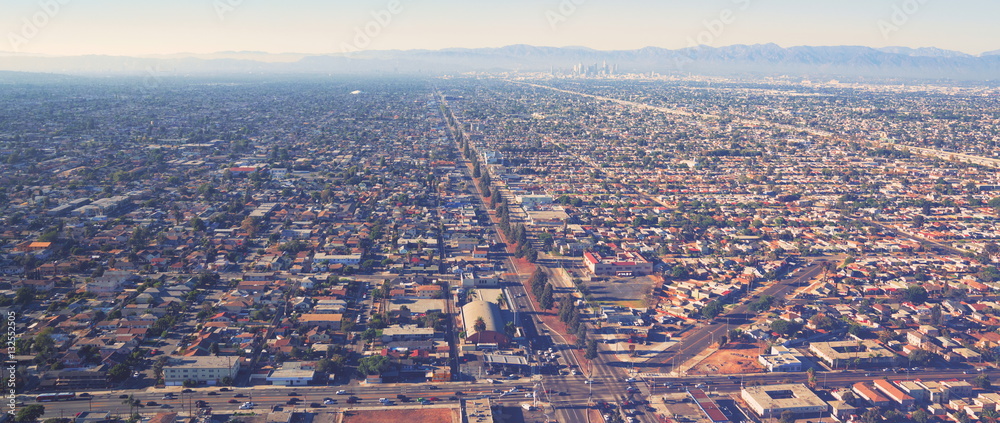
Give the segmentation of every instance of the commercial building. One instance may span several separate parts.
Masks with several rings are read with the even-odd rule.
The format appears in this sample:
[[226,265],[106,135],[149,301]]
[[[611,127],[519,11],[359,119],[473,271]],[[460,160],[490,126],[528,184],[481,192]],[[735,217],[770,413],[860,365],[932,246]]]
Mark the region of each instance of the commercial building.
[[463,421],[479,423],[493,423],[494,419],[490,403],[490,399],[488,397],[482,398],[472,399],[465,401],[465,406],[464,413],[465,417]]
[[760,364],[771,372],[798,372],[802,371],[802,361],[797,355],[794,350],[781,346],[776,345],[772,347],[771,354],[761,355],[757,357]]
[[650,274],[653,270],[653,264],[637,252],[621,252],[612,257],[606,257],[594,252],[586,252],[584,255],[584,263],[589,270],[595,275],[600,276],[637,276]]
[[897,357],[894,353],[872,340],[857,341],[815,342],[810,344],[810,351],[833,368],[845,368],[849,366],[865,366],[892,367]]
[[235,378],[240,368],[241,358],[228,356],[221,357],[217,356],[197,356],[180,359],[171,358],[163,369],[164,381],[166,386],[178,386],[189,380],[201,385],[216,385],[225,377]]
[[[477,349],[492,349],[505,347],[511,341],[504,331],[505,323],[498,306],[494,303],[478,300],[468,303],[462,307],[462,320],[466,334],[465,343]],[[477,331],[476,324],[481,318],[483,326]]]
[[305,370],[297,367],[295,368],[285,368],[273,370],[265,379],[273,385],[290,386],[303,386],[313,381],[315,374],[315,370]]
[[741,392],[741,397],[760,418],[775,418],[787,411],[797,415],[816,415],[828,411],[828,405],[808,388],[803,384],[785,384],[779,385],[744,387]]
[[695,389],[688,391],[688,394],[699,408],[712,423],[719,423],[728,422],[729,420],[714,401],[701,389]]

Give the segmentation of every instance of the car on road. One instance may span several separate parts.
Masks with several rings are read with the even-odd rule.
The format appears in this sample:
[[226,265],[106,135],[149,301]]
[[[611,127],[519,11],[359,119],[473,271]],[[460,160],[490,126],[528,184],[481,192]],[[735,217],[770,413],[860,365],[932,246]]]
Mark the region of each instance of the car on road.
[[220,395],[219,392],[213,391],[211,391],[207,393],[207,395],[214,396]]
[[635,382],[636,380],[635,378],[631,377],[625,379],[625,382]]
[[83,398],[88,398],[92,397],[92,395],[88,393],[80,393],[78,396],[78,397]]
[[242,393],[238,393],[233,395],[234,398],[241,398],[246,396],[246,395]]
[[323,404],[327,405],[336,404],[336,400],[330,399],[325,399],[323,402]]
[[183,393],[190,393],[194,392],[194,390],[189,388],[186,388],[181,391]]
[[439,389],[436,385],[429,385],[425,387],[430,390],[434,390]]
[[286,405],[294,405],[298,402],[294,399],[290,399],[285,402]]
[[161,403],[160,408],[171,408],[173,407],[169,404],[162,404]]
[[125,399],[129,398],[129,395],[127,394],[122,394],[117,397],[120,399]]
[[456,396],[461,396],[465,394],[461,391],[456,391],[452,394]]
[[589,380],[585,380],[584,383],[587,384],[593,384],[593,381],[588,379]]
[[299,394],[297,392],[293,391],[292,392],[288,392],[287,395],[288,396],[298,396]]
[[345,390],[339,390],[335,393],[338,395],[343,395],[347,394],[347,391]]
[[226,387],[224,387],[219,389],[220,392],[228,392],[232,390],[233,389]]
[[146,404],[146,406],[157,406],[158,404],[157,402],[153,401],[148,401]]
[[309,406],[312,408],[322,408],[323,406],[324,405],[316,402],[311,402]]
[[228,400],[228,403],[238,403],[239,401],[235,399],[232,399]]

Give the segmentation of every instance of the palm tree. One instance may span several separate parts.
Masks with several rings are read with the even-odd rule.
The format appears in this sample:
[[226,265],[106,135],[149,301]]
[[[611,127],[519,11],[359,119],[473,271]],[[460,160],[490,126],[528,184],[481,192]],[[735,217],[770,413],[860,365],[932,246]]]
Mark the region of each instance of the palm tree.
[[478,332],[482,332],[486,330],[486,324],[483,318],[479,317],[480,318],[477,318],[474,324],[473,328],[478,334]]
[[135,409],[143,406],[140,400],[136,398],[132,395],[129,395],[126,399],[122,401],[122,404],[128,405],[130,410],[130,416],[135,414]]

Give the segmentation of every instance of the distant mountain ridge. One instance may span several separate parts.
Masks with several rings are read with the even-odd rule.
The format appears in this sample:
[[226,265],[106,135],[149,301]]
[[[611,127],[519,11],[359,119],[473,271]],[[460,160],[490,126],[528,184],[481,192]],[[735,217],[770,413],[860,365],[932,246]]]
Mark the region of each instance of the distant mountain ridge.
[[637,73],[729,75],[782,75],[810,77],[913,78],[994,81],[1000,78],[1000,50],[975,56],[955,51],[932,48],[837,46],[801,46],[784,48],[774,44],[718,46],[702,46],[675,50],[653,47],[630,50],[601,51],[583,47],[543,47],[527,45],[513,45],[496,48],[454,48],[438,50],[404,50],[362,51],[351,54],[314,55],[290,53],[274,54],[259,52],[222,52],[211,54],[179,54],[136,57],[94,55],[55,57],[0,52],[0,70],[69,74],[163,76],[222,74],[260,75],[273,74],[450,74],[478,71],[568,71],[576,65],[606,64],[617,67],[617,73]]

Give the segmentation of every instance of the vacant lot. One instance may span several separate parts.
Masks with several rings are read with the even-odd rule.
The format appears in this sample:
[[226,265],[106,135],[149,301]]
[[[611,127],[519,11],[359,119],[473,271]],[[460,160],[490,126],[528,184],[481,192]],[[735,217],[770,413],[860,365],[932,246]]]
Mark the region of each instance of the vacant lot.
[[433,409],[406,409],[384,410],[354,410],[346,413],[342,423],[348,423],[439,423],[460,422],[458,411],[447,408],[435,408]]
[[729,344],[723,349],[717,351],[699,363],[688,372],[692,374],[734,374],[763,372],[764,370],[757,361],[756,357],[763,351],[763,344],[739,343],[741,344]]

